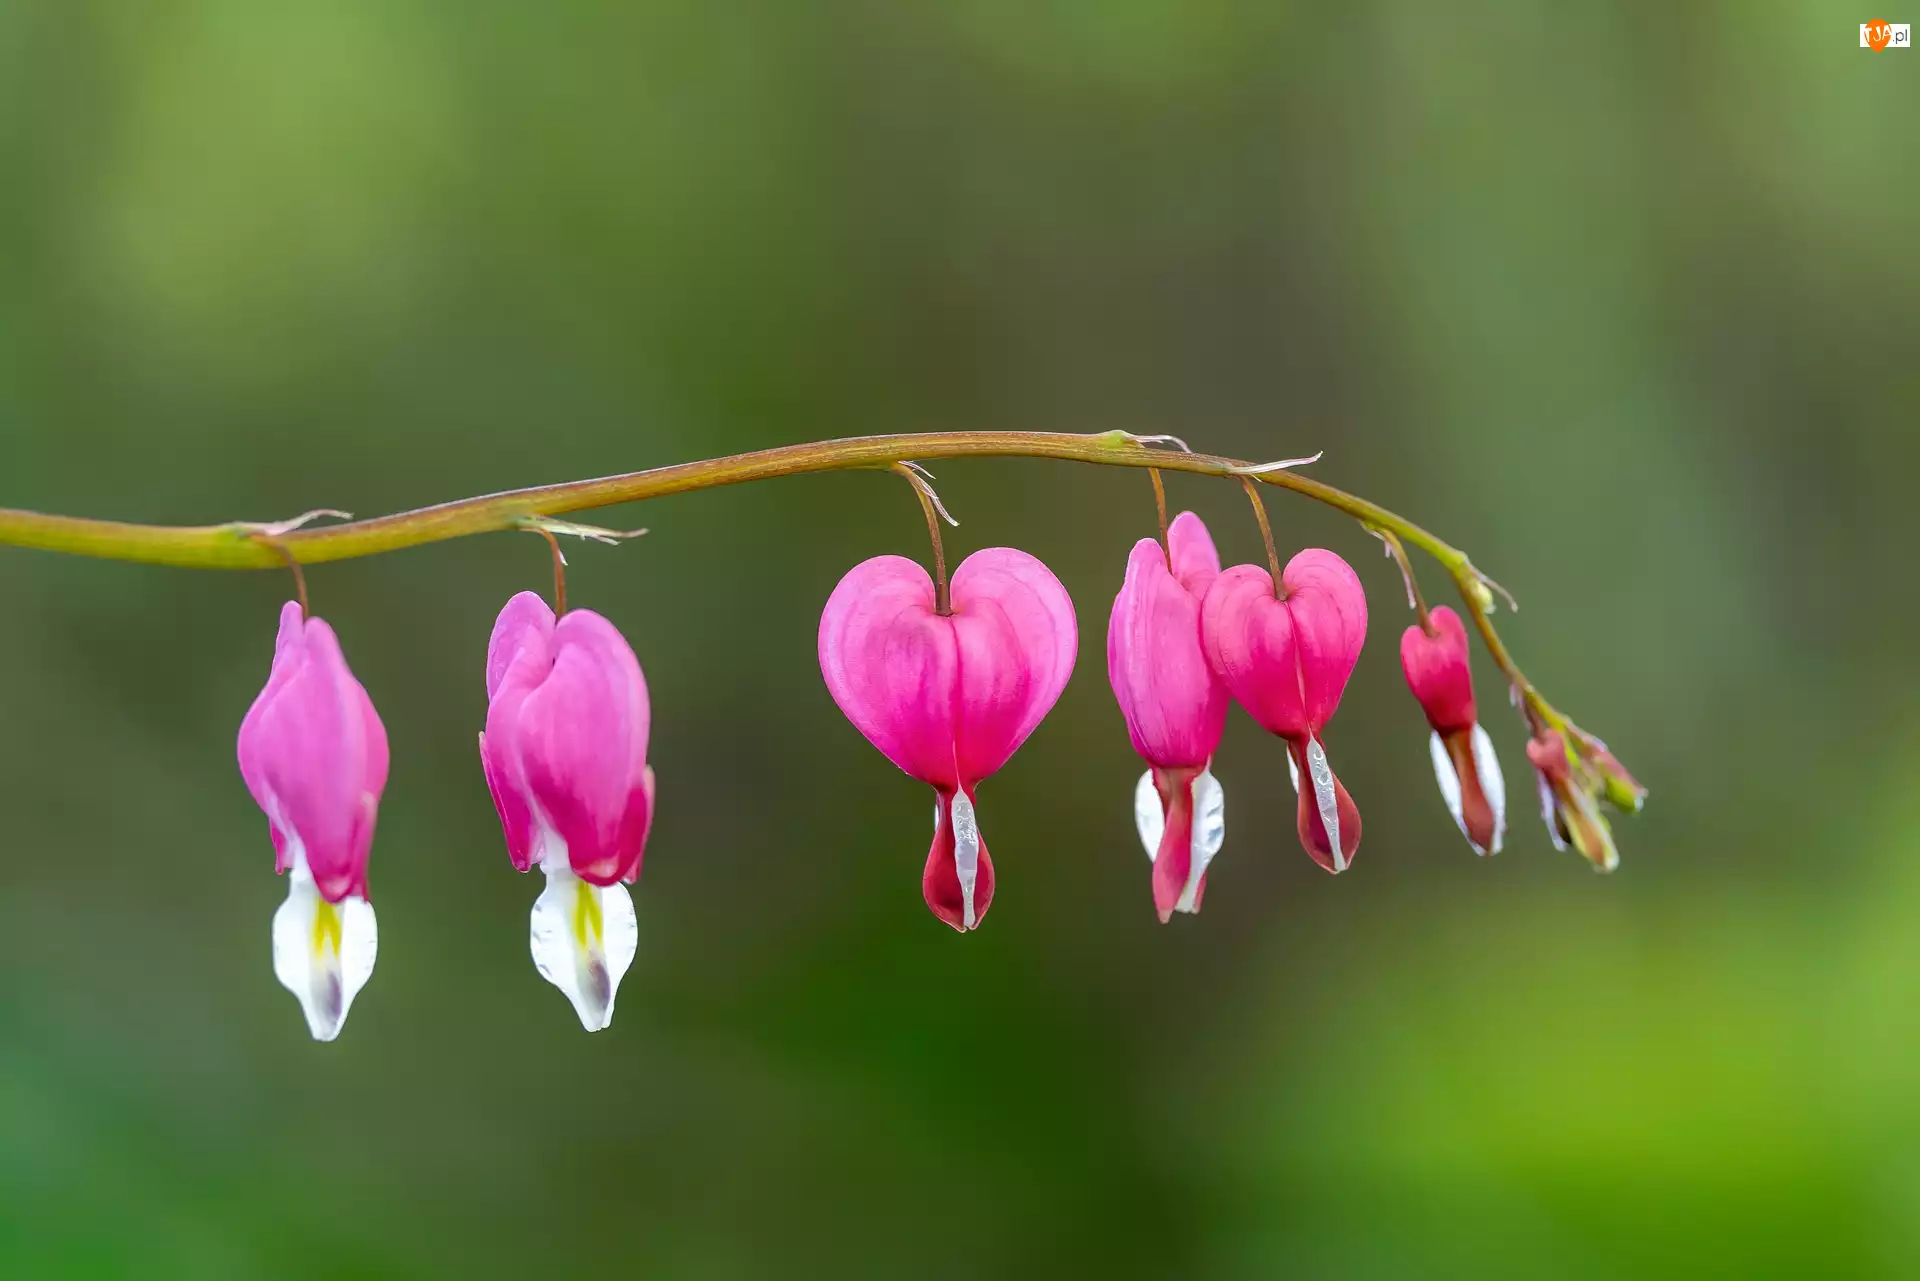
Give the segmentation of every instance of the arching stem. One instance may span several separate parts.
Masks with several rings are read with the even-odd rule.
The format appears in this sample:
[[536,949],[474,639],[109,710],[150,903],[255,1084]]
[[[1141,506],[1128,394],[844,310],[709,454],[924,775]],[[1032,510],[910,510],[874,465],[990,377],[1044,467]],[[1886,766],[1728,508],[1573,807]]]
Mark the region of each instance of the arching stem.
[[[1464,552],[1379,504],[1290,470],[1312,459],[1259,463],[1153,445],[1183,442],[1116,431],[1095,434],[971,431],[864,436],[803,443],[601,478],[502,492],[369,519],[307,529],[239,522],[194,527],[146,525],[0,508],[0,543],[117,560],[208,569],[281,568],[291,556],[304,565],[385,553],[464,536],[519,527],[529,520],[674,494],[790,475],[890,466],[904,460],[962,457],[1028,457],[1173,471],[1260,482],[1292,491],[1334,508],[1373,528],[1385,530],[1434,557],[1453,578],[1488,649],[1522,699],[1530,720],[1551,728],[1569,728],[1569,722],[1539,695],[1514,664],[1485,611],[1493,590]],[[272,544],[257,536],[268,528],[275,534]]]

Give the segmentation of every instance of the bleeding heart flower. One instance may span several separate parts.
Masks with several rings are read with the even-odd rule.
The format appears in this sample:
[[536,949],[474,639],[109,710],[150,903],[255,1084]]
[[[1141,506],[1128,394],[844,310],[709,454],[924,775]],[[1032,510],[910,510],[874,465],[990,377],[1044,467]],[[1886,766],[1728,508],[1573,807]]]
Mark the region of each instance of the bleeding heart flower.
[[[1359,578],[1343,559],[1328,550],[1309,549],[1297,553],[1282,570],[1279,596],[1269,570],[1256,565],[1238,565],[1223,572],[1208,591],[1202,607],[1202,636],[1208,659],[1232,695],[1260,725],[1288,742],[1290,770],[1298,797],[1297,828],[1306,851],[1329,872],[1345,871],[1362,836],[1359,811],[1328,763],[1319,735],[1334,714],[1365,640],[1367,608]],[[1310,791],[1301,789],[1302,776],[1310,781]]]
[[1431,634],[1416,623],[1403,632],[1400,649],[1403,672],[1432,729],[1430,750],[1438,785],[1452,815],[1477,854],[1499,853],[1505,822],[1505,789],[1498,760],[1487,732],[1477,723],[1467,640],[1463,623],[1453,609],[1441,605],[1428,615]]
[[824,608],[817,647],[823,676],[833,699],[857,729],[903,771],[936,789],[934,837],[923,875],[923,896],[934,914],[958,930],[971,930],[985,917],[995,888],[993,866],[976,820],[976,785],[1002,767],[1051,709],[1071,674],[1078,646],[1072,603],[1059,581],[1038,559],[1012,548],[987,548],[968,557],[951,577],[951,614],[936,613],[935,585],[919,563],[897,556],[876,556],[845,574]]
[[1208,665],[1200,635],[1201,602],[1220,572],[1219,557],[1201,519],[1184,511],[1169,525],[1165,550],[1153,539],[1141,539],[1131,551],[1124,583],[1113,604],[1107,642],[1109,678],[1135,750],[1150,766],[1136,786],[1135,815],[1141,839],[1153,864],[1152,884],[1156,908],[1164,924],[1174,911],[1198,913],[1204,892],[1206,870],[1224,840],[1224,795],[1209,766],[1221,737],[1229,702],[1228,691]]
[[269,680],[243,720],[237,743],[238,764],[249,791],[268,819],[278,872],[290,873],[287,899],[275,912],[272,929],[274,971],[279,981],[299,999],[315,1040],[330,1041],[338,1035],[355,996],[371,975],[377,952],[377,926],[367,889],[366,868],[389,763],[387,735],[367,693],[350,672],[331,626],[319,618],[304,619],[301,604],[290,600],[283,608]]
[[650,725],[650,699],[641,669],[628,643],[610,622],[589,610],[574,610],[557,619],[541,597],[525,591],[512,598],[497,618],[488,649],[486,683],[490,704],[479,752],[515,868],[525,872],[538,863],[547,881],[531,913],[530,948],[538,972],[566,994],[589,1032],[609,1026],[619,983],[636,955],[637,923],[627,884],[638,879],[654,806],[655,778],[646,760]]
[[1600,871],[1613,871],[1618,864],[1618,854],[1607,822],[1595,803],[1595,795],[1607,786],[1568,746],[1566,738],[1557,730],[1548,729],[1538,733],[1527,745],[1527,754],[1535,769],[1543,819],[1556,849],[1574,848]]

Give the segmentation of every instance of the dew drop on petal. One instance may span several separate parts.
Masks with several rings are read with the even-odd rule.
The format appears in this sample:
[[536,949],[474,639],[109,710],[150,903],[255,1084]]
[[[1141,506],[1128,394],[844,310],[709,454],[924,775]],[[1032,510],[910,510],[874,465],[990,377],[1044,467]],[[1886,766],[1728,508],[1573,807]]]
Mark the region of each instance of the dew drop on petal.
[[1471,739],[1475,766],[1494,818],[1494,832],[1490,853],[1497,854],[1501,851],[1505,825],[1506,794],[1503,774],[1490,737],[1482,726],[1477,723],[1473,727]]
[[1337,796],[1334,777],[1323,748],[1316,738],[1309,738],[1306,753],[1315,793],[1316,805],[1328,840],[1335,871],[1344,871],[1348,864],[1341,845]]
[[1161,801],[1153,779],[1153,773],[1151,769],[1143,773],[1136,787],[1134,802],[1137,830],[1150,862],[1156,859],[1159,846],[1164,835],[1164,817]]

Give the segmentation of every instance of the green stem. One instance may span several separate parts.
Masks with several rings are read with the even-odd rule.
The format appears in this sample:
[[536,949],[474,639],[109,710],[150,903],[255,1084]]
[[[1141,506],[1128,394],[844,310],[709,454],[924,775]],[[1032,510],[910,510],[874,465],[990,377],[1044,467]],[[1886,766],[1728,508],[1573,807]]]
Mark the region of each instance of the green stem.
[[1153,448],[1124,432],[1092,434],[981,431],[864,436],[793,445],[608,477],[509,491],[368,519],[277,534],[268,547],[258,537],[263,526],[243,522],[193,527],[142,525],[0,508],[0,543],[116,560],[208,569],[267,569],[363,557],[474,534],[523,528],[526,519],[789,475],[888,466],[897,462],[955,457],[1035,457],[1254,480],[1304,495],[1393,534],[1433,556],[1452,575],[1494,659],[1526,700],[1529,715],[1555,725],[1565,723],[1520,673],[1486,615],[1487,585],[1464,553],[1403,517],[1362,498],[1288,470],[1253,471],[1259,465],[1214,455]]

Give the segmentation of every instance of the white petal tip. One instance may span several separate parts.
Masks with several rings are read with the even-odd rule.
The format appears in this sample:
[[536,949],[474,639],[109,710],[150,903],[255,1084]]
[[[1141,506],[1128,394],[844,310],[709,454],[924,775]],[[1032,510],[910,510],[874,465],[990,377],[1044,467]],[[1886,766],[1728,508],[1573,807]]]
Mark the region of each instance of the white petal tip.
[[1306,753],[1309,771],[1315,794],[1316,805],[1330,849],[1334,872],[1344,872],[1350,863],[1342,848],[1335,779],[1323,748],[1316,738],[1309,738]]
[[962,790],[954,795],[951,802],[955,866],[963,901],[963,930],[972,930],[978,923],[975,906],[979,856],[981,844],[974,805]]
[[277,980],[298,998],[314,1040],[328,1043],[339,1036],[354,999],[370,977],[377,954],[377,924],[373,908],[363,897],[349,896],[334,904],[319,895],[302,857],[290,873],[288,898],[275,911],[272,926],[273,967]]
[[1224,843],[1224,790],[1209,768],[1203,770],[1192,782],[1192,818],[1188,880],[1173,910],[1198,914],[1200,887],[1208,867]]
[[1499,761],[1490,737],[1482,726],[1476,723],[1472,732],[1472,748],[1477,772],[1494,818],[1494,829],[1491,849],[1487,853],[1498,854],[1501,850],[1506,823],[1506,789]]
[[1134,813],[1139,838],[1150,862],[1156,860],[1159,847],[1163,839],[1165,821],[1162,804],[1153,777],[1153,771],[1149,769],[1141,775],[1136,786],[1134,801]]
[[622,883],[599,888],[576,877],[568,866],[551,859],[542,862],[548,883],[533,907],[530,920],[530,950],[538,973],[567,996],[584,1028],[591,1033],[610,1026],[619,984],[630,966],[637,950],[637,921],[630,894]]

